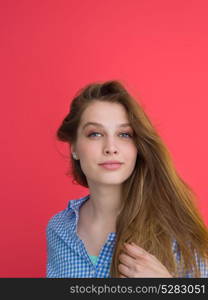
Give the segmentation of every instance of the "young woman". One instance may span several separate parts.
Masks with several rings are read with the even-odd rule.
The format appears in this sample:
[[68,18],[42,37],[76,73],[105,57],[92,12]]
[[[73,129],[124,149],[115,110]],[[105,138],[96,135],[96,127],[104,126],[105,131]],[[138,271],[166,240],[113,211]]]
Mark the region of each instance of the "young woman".
[[57,132],[58,139],[70,145],[71,161],[71,167],[69,173],[79,185],[89,188],[89,194],[78,199],[70,200],[67,208],[53,216],[48,222],[47,233],[48,260],[47,265],[47,277],[95,277],[99,278],[112,277],[128,278],[151,277],[208,277],[208,230],[197,208],[195,194],[188,185],[179,175],[174,166],[169,152],[142,107],[128,92],[121,82],[117,80],[90,84],[78,92],[71,104],[70,111],[63,121]]

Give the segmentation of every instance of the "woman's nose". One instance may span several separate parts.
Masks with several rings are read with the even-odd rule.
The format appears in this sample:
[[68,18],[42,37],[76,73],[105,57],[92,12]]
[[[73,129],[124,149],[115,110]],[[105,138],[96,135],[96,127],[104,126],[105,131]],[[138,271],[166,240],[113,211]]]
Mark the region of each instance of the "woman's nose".
[[105,153],[110,153],[108,152],[113,153],[119,152],[118,151],[118,149],[114,138],[107,138],[105,142],[104,149]]

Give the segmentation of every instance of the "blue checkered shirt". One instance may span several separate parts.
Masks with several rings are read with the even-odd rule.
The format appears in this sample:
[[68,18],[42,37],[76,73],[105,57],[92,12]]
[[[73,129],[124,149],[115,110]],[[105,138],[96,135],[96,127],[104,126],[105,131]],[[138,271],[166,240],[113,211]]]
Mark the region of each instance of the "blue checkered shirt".
[[[54,215],[48,222],[46,231],[47,243],[47,278],[110,278],[110,269],[114,247],[116,240],[116,233],[114,232],[109,233],[107,239],[100,252],[96,263],[93,263],[86,249],[82,240],[77,236],[77,224],[79,216],[79,209],[83,202],[89,199],[90,195],[89,195],[76,199],[70,200],[67,208]],[[202,276],[208,278],[208,268],[196,255],[197,263],[199,264]],[[176,241],[174,240],[172,245],[172,249],[177,261],[180,259],[180,253],[177,247]],[[193,272],[188,272],[185,277],[193,277]]]

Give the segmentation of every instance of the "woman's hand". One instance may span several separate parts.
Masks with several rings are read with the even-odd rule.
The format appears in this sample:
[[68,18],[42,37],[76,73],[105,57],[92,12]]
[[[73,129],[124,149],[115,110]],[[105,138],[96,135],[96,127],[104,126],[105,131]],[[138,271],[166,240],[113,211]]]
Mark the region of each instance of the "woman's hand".
[[160,277],[165,278],[169,278],[173,277],[168,271],[166,268],[157,258],[138,246],[134,243],[128,244],[124,243],[126,251],[126,253],[122,252],[119,257],[120,263],[118,266],[119,271],[121,274],[120,278],[144,278],[148,277],[152,278],[156,278]]

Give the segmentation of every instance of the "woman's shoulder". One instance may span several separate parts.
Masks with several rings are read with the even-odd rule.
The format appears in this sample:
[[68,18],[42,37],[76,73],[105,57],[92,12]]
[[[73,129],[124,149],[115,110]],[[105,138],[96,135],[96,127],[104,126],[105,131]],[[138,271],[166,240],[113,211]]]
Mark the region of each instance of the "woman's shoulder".
[[[204,278],[208,278],[208,258],[201,257],[197,252],[195,249],[193,252],[193,256],[200,271],[201,275],[200,277]],[[181,260],[181,253],[179,245],[176,239],[173,239],[172,246],[173,253],[174,255],[179,268],[180,268]],[[191,270],[186,273],[185,277],[192,278],[190,277],[194,277],[193,271]]]
[[50,226],[57,226],[57,225],[62,223],[69,219],[70,215],[77,210],[79,210],[79,208],[83,202],[87,200],[89,197],[89,195],[85,196],[84,196],[77,198],[73,198],[75,199],[68,200],[68,204],[66,208],[60,211],[59,211],[50,217],[48,221],[47,227]]

